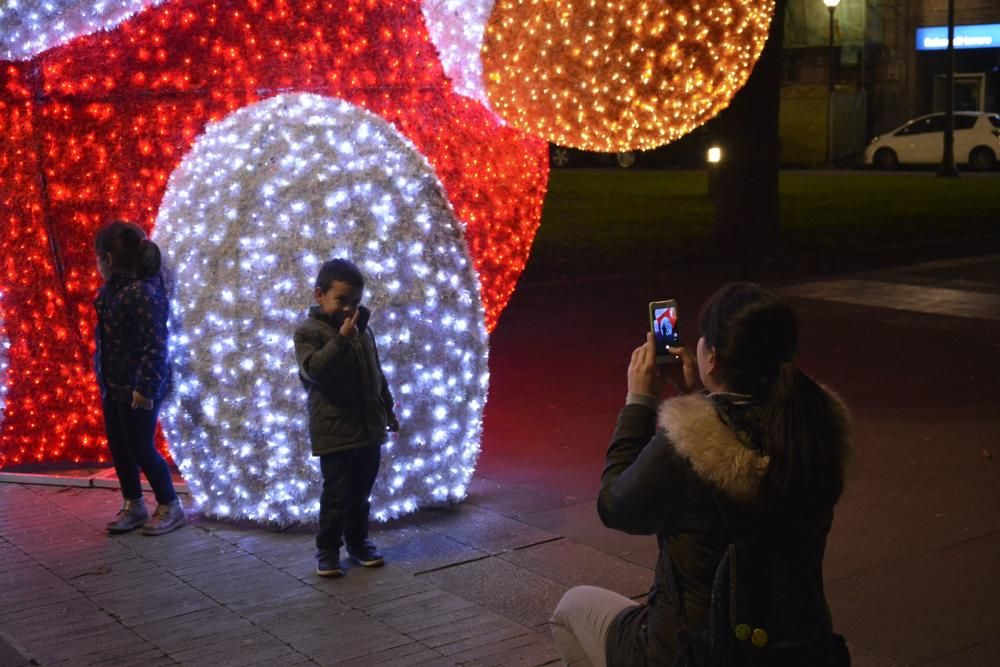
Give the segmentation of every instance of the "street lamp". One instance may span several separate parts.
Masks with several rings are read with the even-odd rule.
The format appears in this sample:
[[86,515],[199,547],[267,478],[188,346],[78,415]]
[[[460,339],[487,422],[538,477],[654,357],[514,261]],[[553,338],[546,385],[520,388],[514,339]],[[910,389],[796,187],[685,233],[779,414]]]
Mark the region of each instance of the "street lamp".
[[946,79],[946,95],[944,125],[942,162],[938,172],[938,176],[949,177],[957,177],[959,173],[955,165],[954,154],[954,85],[955,63],[954,29],[955,25],[954,10],[954,0],[948,0],[947,8],[948,14],[948,42],[947,51],[948,67]]
[[835,82],[834,15],[836,7],[840,4],[840,0],[823,0],[824,5],[826,6],[829,12],[829,71],[828,94],[827,137],[827,163],[829,167],[833,167],[834,157],[833,94],[834,96]]

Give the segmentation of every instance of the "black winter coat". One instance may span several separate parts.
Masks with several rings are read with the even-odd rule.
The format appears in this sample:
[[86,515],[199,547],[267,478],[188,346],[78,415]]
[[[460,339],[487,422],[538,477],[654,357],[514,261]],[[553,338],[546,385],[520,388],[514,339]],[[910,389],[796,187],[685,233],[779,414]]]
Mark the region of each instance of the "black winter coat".
[[[379,446],[386,441],[388,427],[398,428],[393,410],[394,402],[380,364],[374,337],[370,327],[366,325],[359,326],[358,335],[349,341],[339,334],[339,325],[315,306],[310,309],[308,318],[294,332],[294,346],[301,380],[308,393],[309,428],[313,456],[319,456],[365,446]],[[367,311],[361,319],[367,321]]]
[[[677,620],[667,580],[664,551],[668,549],[683,602],[692,631],[707,627],[710,596],[715,571],[731,538],[726,519],[738,537],[770,533],[795,540],[820,572],[826,537],[832,522],[832,508],[818,515],[777,523],[752,507],[769,460],[759,449],[760,409],[741,396],[722,394],[693,394],[664,401],[657,413],[642,405],[626,405],[621,411],[607,455],[598,502],[598,513],[606,526],[634,534],[656,534],[660,549],[651,590],[645,603],[622,611],[611,624],[605,646],[608,667],[640,667],[644,665],[672,665],[677,646]],[[840,447],[845,464],[850,451],[849,420],[844,405],[830,393],[830,401],[846,435]],[[726,513],[724,521],[712,496],[712,492]]]

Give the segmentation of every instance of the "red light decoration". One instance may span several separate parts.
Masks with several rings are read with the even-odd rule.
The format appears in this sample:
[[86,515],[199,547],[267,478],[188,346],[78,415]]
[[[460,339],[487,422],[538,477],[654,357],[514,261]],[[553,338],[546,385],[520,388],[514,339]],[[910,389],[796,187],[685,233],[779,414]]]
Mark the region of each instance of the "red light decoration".
[[0,214],[5,233],[0,240],[0,284],[5,332],[9,340],[5,417],[0,426],[0,467],[40,461],[103,461],[106,457],[99,399],[93,376],[93,299],[99,284],[91,243],[98,227],[111,218],[130,218],[151,230],[170,175],[206,125],[243,107],[282,92],[300,91],[341,98],[376,113],[397,127],[431,163],[465,229],[469,253],[479,274],[487,327],[493,329],[525,264],[540,218],[548,171],[546,143],[501,124],[478,102],[454,93],[427,35],[417,0],[249,1],[182,0],[147,9],[111,30],[81,37],[22,62],[0,62]]

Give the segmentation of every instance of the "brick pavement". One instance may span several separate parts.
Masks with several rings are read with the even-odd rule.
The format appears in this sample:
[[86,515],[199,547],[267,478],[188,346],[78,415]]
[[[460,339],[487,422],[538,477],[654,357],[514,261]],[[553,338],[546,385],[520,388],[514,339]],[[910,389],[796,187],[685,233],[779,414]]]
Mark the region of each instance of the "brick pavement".
[[[8,484],[0,484],[0,578],[4,583],[0,606],[0,637],[41,665],[271,665],[543,665],[556,663],[556,655],[545,627],[546,612],[563,588],[524,569],[524,587],[497,606],[483,603],[492,561],[513,568],[504,558],[559,537],[514,521],[469,507],[458,512],[474,516],[463,525],[482,528],[470,545],[452,541],[456,548],[440,550],[445,536],[411,522],[377,531],[391,564],[379,569],[350,568],[343,579],[327,580],[315,576],[311,533],[302,529],[280,533],[195,519],[190,526],[154,539],[134,533],[113,537],[103,535],[102,524],[116,512],[120,500],[114,490]],[[479,594],[457,595],[447,571],[454,571],[463,586],[469,578],[483,578]],[[518,601],[538,580],[546,583],[539,592],[542,605],[519,606]]]
[[[655,543],[652,538],[621,535],[598,526],[590,499],[524,515],[509,508],[525,503],[524,490],[477,478],[471,495],[490,509],[468,502],[448,509],[428,510],[372,531],[390,563],[372,570],[349,565],[344,578],[332,580],[315,577],[311,531],[301,527],[279,532],[192,517],[189,526],[153,539],[136,532],[114,537],[103,534],[103,525],[119,508],[119,493],[113,489],[0,483],[0,582],[0,667],[107,665],[117,667],[176,665],[244,666],[341,665],[526,666],[559,664],[545,621],[566,588],[581,584],[604,586],[640,600],[649,586]],[[860,647],[851,646],[857,667],[894,667],[897,663]]]

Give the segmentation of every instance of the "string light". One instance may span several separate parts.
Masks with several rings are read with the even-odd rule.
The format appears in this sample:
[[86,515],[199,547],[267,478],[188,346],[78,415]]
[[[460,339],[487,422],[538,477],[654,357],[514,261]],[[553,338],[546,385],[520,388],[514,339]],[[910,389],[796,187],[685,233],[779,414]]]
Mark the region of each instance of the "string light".
[[494,0],[424,0],[422,10],[431,38],[438,50],[443,68],[459,93],[477,100],[485,106],[490,107],[483,80],[483,67],[480,55],[486,23],[493,9]]
[[2,426],[5,416],[7,385],[8,351],[10,345],[6,333],[5,323],[3,317],[3,293],[0,291],[0,424]]
[[0,5],[0,60],[20,60],[30,58],[50,48],[64,44],[76,36],[112,28],[144,8],[162,3],[165,0],[46,0],[42,2],[33,2],[26,0],[4,0]]
[[[4,420],[0,428],[0,467],[47,460],[104,460],[106,449],[96,438],[103,428],[98,391],[93,378],[92,349],[80,334],[80,325],[89,329],[85,335],[91,337],[93,289],[83,288],[79,267],[65,267],[65,290],[61,287],[58,270],[50,252],[51,242],[69,244],[76,230],[68,223],[62,238],[50,240],[45,223],[45,208],[41,194],[41,163],[45,151],[38,148],[36,136],[41,133],[41,121],[36,115],[30,83],[30,64],[4,64],[0,66],[5,85],[0,89],[0,224],[5,232],[0,235],[0,291],[3,295],[3,318],[7,342],[4,346],[7,359]],[[83,273],[96,274],[92,250]],[[86,325],[80,316],[86,310]]]
[[[3,6],[0,75],[0,215],[6,233],[0,239],[0,289],[5,295],[5,319],[10,342],[6,418],[0,430],[0,468],[32,461],[103,461],[107,458],[99,399],[93,377],[93,298],[99,286],[92,247],[95,231],[110,218],[130,218],[152,232],[171,175],[208,125],[277,95],[297,91],[342,99],[387,121],[427,159],[464,229],[468,255],[478,275],[487,331],[494,327],[525,264],[539,222],[548,173],[546,142],[504,125],[475,98],[457,93],[442,67],[417,0],[345,0],[338,2],[263,0],[229,3],[195,0],[138,3],[125,0],[8,0]],[[295,169],[295,165],[277,162],[274,170]]]
[[672,0],[654,3],[647,0],[497,0],[486,27],[482,53],[485,82],[492,108],[514,126],[562,145],[597,151],[616,151],[652,148],[680,138],[723,110],[748,77],[765,43],[773,11],[773,0]]
[[388,443],[372,497],[373,515],[384,520],[426,505],[462,499],[476,462],[488,382],[487,337],[477,278],[468,260],[462,229],[431,167],[408,140],[381,118],[348,103],[308,94],[287,94],[249,106],[208,127],[173,174],[158,216],[154,240],[163,247],[174,277],[173,312],[175,392],[163,418],[176,462],[203,512],[281,525],[316,517],[322,477],[310,453],[305,394],[298,378],[291,335],[312,302],[312,286],[322,260],[349,257],[368,277],[364,301],[370,307],[384,372],[396,399],[401,432]]

